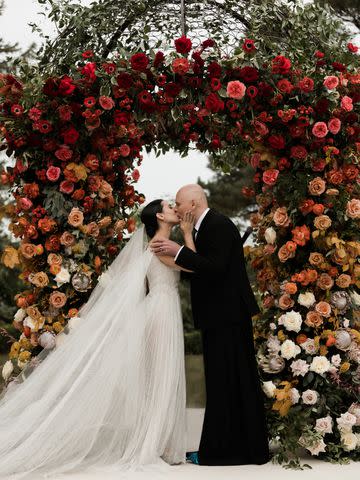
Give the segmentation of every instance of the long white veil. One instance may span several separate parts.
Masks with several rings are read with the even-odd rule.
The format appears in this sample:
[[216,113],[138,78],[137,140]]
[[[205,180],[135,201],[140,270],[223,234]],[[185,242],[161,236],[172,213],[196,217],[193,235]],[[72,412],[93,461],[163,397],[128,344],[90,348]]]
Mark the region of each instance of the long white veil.
[[131,459],[130,440],[141,407],[143,388],[143,346],[145,313],[142,300],[146,297],[146,274],[153,255],[147,247],[147,238],[143,226],[135,232],[130,240],[100,279],[87,302],[79,311],[80,320],[71,328],[69,333],[62,332],[57,337],[57,346],[51,351],[44,350],[37,356],[38,364],[35,368],[29,364],[0,396],[0,475],[22,478],[32,472],[39,478],[74,470],[105,465],[114,466],[124,464]]

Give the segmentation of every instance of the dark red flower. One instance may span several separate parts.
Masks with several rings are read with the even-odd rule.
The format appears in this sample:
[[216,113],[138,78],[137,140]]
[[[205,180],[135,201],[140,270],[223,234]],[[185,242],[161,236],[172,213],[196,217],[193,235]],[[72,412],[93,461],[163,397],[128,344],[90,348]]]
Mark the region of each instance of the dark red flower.
[[259,77],[259,74],[257,69],[253,67],[247,66],[246,66],[236,70],[240,79],[244,82],[247,83],[252,83],[257,81]]
[[265,82],[259,82],[257,86],[258,86],[259,94],[264,97],[267,97],[271,96],[274,90],[272,86]]
[[156,105],[150,92],[144,90],[139,93],[138,93],[137,97],[139,101],[140,107],[142,110],[150,112],[151,111],[155,110],[156,106]]
[[189,53],[192,47],[192,43],[190,39],[183,35],[184,36],[182,36],[174,41],[176,50],[178,53],[183,54]]
[[64,130],[62,134],[64,141],[65,144],[75,144],[79,137],[79,132],[72,126]]
[[299,81],[298,86],[301,91],[305,93],[310,93],[314,88],[314,82],[311,78],[307,77],[304,77]]
[[130,74],[125,72],[121,72],[116,78],[118,86],[123,89],[127,90],[132,86],[133,82],[133,80]]
[[94,52],[91,50],[87,50],[82,53],[82,57],[85,59],[92,58],[94,56]]
[[196,51],[192,53],[192,57],[198,66],[203,67],[204,65],[204,61],[202,57],[201,56],[200,52]]
[[165,85],[167,80],[167,76],[163,74],[162,74],[158,76],[156,81],[159,86],[163,86]]
[[110,75],[114,73],[115,73],[116,69],[116,64],[111,62],[112,63],[104,63],[102,64],[102,68],[106,73]]
[[83,104],[84,102],[84,105],[88,108],[93,108],[91,107],[95,106],[96,102],[96,98],[94,97],[87,97],[86,99],[85,97]]
[[88,80],[93,81],[96,79],[96,73],[95,75],[96,69],[96,63],[92,62],[89,62],[82,67],[81,72]]
[[61,79],[59,85],[59,94],[64,96],[71,95],[75,89],[76,87],[73,83],[73,79],[70,77],[65,75]]
[[247,53],[251,53],[255,51],[256,51],[256,46],[255,48],[254,40],[250,39],[245,39],[244,43],[242,47],[243,50]]
[[221,86],[221,84],[220,79],[213,77],[215,78],[211,78],[211,80],[210,84],[213,91],[217,91],[220,90]]
[[254,98],[256,97],[258,93],[258,89],[255,86],[251,85],[247,87],[246,93],[250,98]]
[[304,159],[306,158],[308,153],[305,147],[301,145],[291,146],[290,154],[291,158],[300,159]]
[[163,52],[159,51],[155,54],[155,55],[153,63],[154,67],[157,68],[164,62],[165,56]]
[[315,107],[314,107],[317,113],[320,114],[327,112],[329,107],[329,100],[325,98],[320,98],[316,104],[315,103]]
[[214,40],[210,39],[208,39],[202,42],[202,48],[205,49],[209,47],[213,47],[215,44]]
[[353,53],[357,53],[358,51],[358,47],[352,43],[348,43],[347,46],[349,51]]
[[23,114],[24,110],[24,108],[19,104],[13,104],[11,108],[11,112],[12,112],[14,116],[21,116]]
[[222,69],[220,65],[217,62],[213,61],[208,65],[207,69],[209,77],[220,77],[221,75]]
[[283,136],[281,135],[270,135],[267,140],[270,146],[275,149],[283,149],[285,146],[285,140]]
[[272,61],[272,73],[277,74],[284,74],[282,75],[289,73],[289,72],[291,68],[291,62],[288,58],[281,55],[277,55]]
[[114,114],[114,121],[115,125],[128,125],[130,121],[130,114],[127,112],[122,112],[118,110],[116,110]]
[[140,52],[131,56],[130,60],[131,66],[132,69],[138,71],[144,71],[146,70],[149,63],[149,59],[145,53]]
[[235,111],[236,109],[237,111],[238,106],[237,104],[234,100],[230,99],[228,100],[227,100],[226,104],[226,108],[231,112]]
[[37,123],[38,129],[40,132],[45,134],[51,132],[53,128],[51,123],[49,121],[45,120],[39,120]]
[[333,61],[332,66],[336,71],[345,72],[347,71],[347,67],[343,64],[338,62],[334,62]]
[[52,77],[47,79],[43,88],[43,93],[48,96],[57,96],[59,93],[58,87],[59,85],[59,79],[57,78]]
[[182,86],[174,82],[169,82],[165,87],[165,92],[168,96],[175,97],[179,94],[182,89]]
[[323,58],[325,56],[324,53],[318,50],[316,52],[315,50],[314,56],[317,58]]
[[224,103],[216,93],[211,93],[206,97],[205,101],[205,105],[206,109],[213,113],[216,113],[223,110],[224,108]]

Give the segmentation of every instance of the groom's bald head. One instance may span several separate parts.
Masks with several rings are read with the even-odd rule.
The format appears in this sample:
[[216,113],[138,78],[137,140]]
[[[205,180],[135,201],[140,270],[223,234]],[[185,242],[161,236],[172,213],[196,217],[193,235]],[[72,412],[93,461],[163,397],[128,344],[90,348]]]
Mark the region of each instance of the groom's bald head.
[[208,203],[206,195],[203,189],[200,185],[196,184],[189,184],[180,188],[176,195],[176,202],[175,211],[181,220],[187,211],[191,211],[194,215],[196,220],[198,219],[206,208],[208,208]]

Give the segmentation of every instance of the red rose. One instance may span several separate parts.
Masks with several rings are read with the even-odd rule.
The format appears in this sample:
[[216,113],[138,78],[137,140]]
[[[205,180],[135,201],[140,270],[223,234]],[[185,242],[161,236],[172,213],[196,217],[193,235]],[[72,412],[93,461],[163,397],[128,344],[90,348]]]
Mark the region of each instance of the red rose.
[[158,51],[155,55],[153,63],[154,67],[157,68],[164,62],[165,58],[164,52]]
[[340,185],[344,180],[344,176],[342,171],[338,169],[334,168],[327,172],[326,177],[329,182],[330,183],[334,185]]
[[54,166],[50,166],[47,170],[46,172],[46,176],[48,179],[49,180],[53,182],[57,181],[60,175],[61,171],[62,170],[58,167]]
[[79,137],[79,133],[74,127],[70,127],[66,129],[62,134],[64,141],[65,144],[75,144]]
[[123,157],[127,157],[130,153],[131,149],[130,149],[129,145],[125,144],[122,144],[119,148],[120,155]]
[[134,181],[138,181],[138,180],[140,177],[140,173],[138,169],[134,169],[134,171],[132,173],[132,177]]
[[290,81],[286,79],[282,79],[277,82],[277,89],[283,93],[291,93],[294,88],[294,87]]
[[45,244],[45,249],[48,251],[59,251],[61,247],[60,240],[58,236],[59,235],[54,234],[52,235],[46,239]]
[[116,77],[118,86],[122,89],[128,90],[132,85],[133,84],[133,80],[130,74],[125,72],[122,72]]
[[219,78],[221,75],[222,69],[220,65],[217,62],[213,61],[208,65],[207,70],[209,77],[215,77]]
[[245,39],[244,43],[242,47],[243,50],[247,53],[251,53],[255,51],[256,51],[256,46],[255,48],[254,40],[250,39]]
[[146,70],[149,63],[149,60],[146,54],[141,52],[133,55],[130,59],[131,67],[133,70],[140,71],[144,71]]
[[270,135],[267,140],[270,146],[275,149],[283,149],[285,146],[285,140],[283,136],[279,135]]
[[114,121],[115,125],[128,125],[130,120],[130,116],[128,112],[122,112],[118,110],[116,110],[114,116]]
[[173,97],[179,96],[178,95],[182,89],[182,87],[181,85],[174,82],[169,82],[165,87],[165,92],[168,96]]
[[71,194],[74,190],[74,183],[68,180],[65,180],[60,183],[60,191],[63,193],[67,194]]
[[310,93],[314,88],[314,82],[311,78],[307,77],[305,77],[299,81],[298,86],[301,91],[305,93]]
[[96,171],[99,167],[99,160],[95,154],[90,154],[90,153],[86,155],[84,162],[85,167],[89,168],[92,171]]
[[72,157],[73,152],[66,144],[55,151],[55,155],[59,160],[63,161],[67,161],[71,159]]
[[307,152],[306,148],[300,145],[296,145],[298,146],[292,146],[290,152],[290,154],[291,158],[300,159],[305,159],[307,156]]
[[82,189],[78,189],[74,191],[71,197],[73,199],[78,201],[83,199],[85,195],[85,191]]
[[358,51],[358,47],[352,43],[348,43],[347,46],[349,51],[353,53],[357,53]]
[[333,62],[332,65],[332,66],[335,70],[345,73],[347,69],[345,65],[341,63],[337,62]]
[[59,94],[64,96],[69,95],[74,91],[76,87],[73,83],[73,79],[66,75],[62,77],[62,78],[59,85]]
[[210,39],[208,39],[202,42],[202,48],[205,49],[209,47],[213,47],[215,44],[214,40]]
[[324,57],[324,53],[318,50],[316,52],[315,50],[314,56],[317,58],[322,58]]
[[288,74],[291,68],[291,63],[290,59],[280,55],[277,55],[272,61],[272,73],[277,74]]
[[107,96],[103,96],[105,95],[99,97],[99,103],[101,107],[105,110],[111,110],[115,105],[115,104],[112,98]]
[[259,77],[259,74],[257,69],[253,67],[247,66],[245,66],[238,70],[238,74],[240,79],[244,81],[246,83],[252,83],[257,81]]
[[224,108],[224,103],[216,93],[211,93],[206,97],[205,101],[205,105],[206,109],[213,113],[216,113],[223,110]]
[[275,184],[279,174],[279,170],[275,169],[268,169],[263,172],[263,174],[262,178],[264,183],[270,186],[272,186]]
[[348,165],[343,166],[343,172],[346,178],[351,181],[357,179],[359,174],[359,170],[355,165],[351,164],[346,164]]
[[96,63],[92,62],[88,62],[83,68],[82,66],[81,73],[89,80],[94,81],[96,78],[96,73],[95,75],[96,69]]
[[153,99],[151,93],[146,90],[142,90],[144,91],[139,92],[137,96],[139,103],[140,108],[145,111],[150,112],[156,109],[156,104]]
[[303,215],[305,215],[313,211],[312,210],[312,209],[315,203],[314,200],[310,199],[305,199],[300,203],[299,208],[299,209]]
[[177,39],[174,41],[176,50],[178,53],[183,54],[189,53],[192,47],[192,43],[190,39],[183,35],[183,36],[178,39]]

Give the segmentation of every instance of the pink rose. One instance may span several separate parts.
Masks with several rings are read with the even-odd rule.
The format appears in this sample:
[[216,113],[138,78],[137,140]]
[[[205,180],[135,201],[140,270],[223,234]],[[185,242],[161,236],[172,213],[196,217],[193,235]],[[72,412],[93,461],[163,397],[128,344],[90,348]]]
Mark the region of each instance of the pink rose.
[[32,201],[26,197],[21,197],[18,202],[18,206],[23,210],[29,210],[33,205]]
[[334,76],[326,76],[324,80],[323,84],[328,90],[332,90],[336,88],[339,84],[339,81],[338,77]]
[[344,96],[341,101],[341,108],[346,111],[348,112],[353,110],[353,105],[352,100],[350,97],[346,96]]
[[340,130],[341,126],[341,122],[340,119],[336,118],[333,118],[328,121],[328,127],[329,131],[333,134],[337,134]]
[[54,182],[58,180],[61,172],[61,170],[59,167],[51,166],[47,169],[46,173],[47,179],[53,182]]
[[313,126],[312,131],[313,135],[317,137],[318,138],[322,138],[326,136],[328,132],[328,130],[327,126],[325,122],[316,122]]
[[227,89],[227,93],[228,97],[238,99],[240,99],[244,97],[246,89],[245,85],[241,82],[236,80],[228,82]]
[[111,110],[115,105],[113,99],[107,96],[100,96],[99,99],[99,103],[101,107],[105,110]]
[[60,183],[60,190],[62,193],[69,194],[73,192],[74,188],[74,183],[68,180],[65,180]]
[[275,184],[278,176],[279,174],[279,170],[275,169],[269,169],[263,172],[263,179],[264,183],[271,186]]

